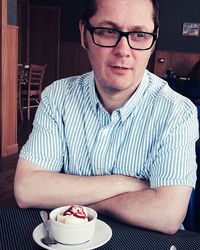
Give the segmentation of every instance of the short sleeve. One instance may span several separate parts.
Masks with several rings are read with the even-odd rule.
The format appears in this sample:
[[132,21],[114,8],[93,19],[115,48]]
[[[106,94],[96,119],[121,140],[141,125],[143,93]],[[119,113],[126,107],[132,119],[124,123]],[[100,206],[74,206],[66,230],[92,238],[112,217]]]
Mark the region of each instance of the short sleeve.
[[184,185],[188,186],[195,187],[196,179],[196,173],[197,165],[196,160],[195,143],[199,136],[197,113],[196,107],[193,104],[189,105],[187,110],[179,110],[179,112],[173,114],[169,120],[168,129],[164,135],[162,139],[157,146],[157,150],[153,161],[151,165],[150,172],[150,184],[152,188],[169,185]]
[[48,87],[43,91],[41,101],[36,113],[35,118],[33,124],[33,129],[26,144],[22,148],[20,153],[20,157],[40,166],[46,168],[50,170],[59,172],[63,165],[63,130],[63,126],[61,114],[58,108],[56,100],[56,96],[60,96],[60,104],[62,107],[62,95],[56,90],[54,85]]

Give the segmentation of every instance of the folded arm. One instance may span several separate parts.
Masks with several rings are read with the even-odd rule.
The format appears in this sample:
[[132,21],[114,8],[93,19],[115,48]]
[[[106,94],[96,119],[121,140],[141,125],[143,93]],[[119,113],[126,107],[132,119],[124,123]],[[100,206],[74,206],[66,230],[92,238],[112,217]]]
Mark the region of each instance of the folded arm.
[[118,219],[129,224],[166,233],[174,233],[178,230],[179,226],[183,221],[185,217],[192,189],[191,187],[183,186],[167,186],[154,189],[150,189],[148,183],[137,179],[137,178],[118,175],[94,176],[77,176],[53,172],[40,167],[23,159],[19,159],[16,172],[14,186],[15,197],[20,207],[25,208],[31,207],[48,208],[52,208],[69,204],[88,205],[96,209],[98,213],[104,214]]
[[148,182],[141,181],[136,178],[119,175],[93,176],[77,176],[53,172],[40,167],[24,159],[19,159],[15,176],[14,187],[15,196],[19,206],[24,208],[31,207],[36,207],[51,208],[71,204],[88,205],[93,203],[97,203],[101,201],[123,193],[141,190],[149,188]]
[[183,221],[185,217],[187,210],[192,188],[185,186],[167,186],[154,189],[147,189],[139,191],[125,193],[92,205],[92,207],[98,211],[98,213],[104,214],[115,218],[118,220],[125,222],[129,224],[165,233],[172,234],[176,232]]

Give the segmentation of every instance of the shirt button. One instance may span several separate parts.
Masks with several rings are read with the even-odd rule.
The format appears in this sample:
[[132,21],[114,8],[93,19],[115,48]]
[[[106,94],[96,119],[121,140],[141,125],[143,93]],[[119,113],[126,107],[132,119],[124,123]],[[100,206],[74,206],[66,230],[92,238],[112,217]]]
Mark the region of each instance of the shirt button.
[[101,172],[99,168],[97,168],[96,171],[96,175],[101,175]]
[[102,135],[103,137],[107,136],[108,132],[108,129],[107,128],[102,131]]

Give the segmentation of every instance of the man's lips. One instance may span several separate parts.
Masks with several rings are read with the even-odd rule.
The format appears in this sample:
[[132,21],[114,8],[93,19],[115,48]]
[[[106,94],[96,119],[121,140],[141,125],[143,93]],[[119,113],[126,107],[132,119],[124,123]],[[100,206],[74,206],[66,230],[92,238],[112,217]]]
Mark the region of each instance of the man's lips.
[[110,65],[110,67],[114,70],[124,71],[131,70],[131,68],[127,66],[115,65]]
[[111,66],[111,67],[119,69],[130,69],[130,68],[123,66]]
[[131,69],[132,68],[129,63],[121,62],[111,62],[107,64],[109,66],[113,68],[118,68],[127,69]]

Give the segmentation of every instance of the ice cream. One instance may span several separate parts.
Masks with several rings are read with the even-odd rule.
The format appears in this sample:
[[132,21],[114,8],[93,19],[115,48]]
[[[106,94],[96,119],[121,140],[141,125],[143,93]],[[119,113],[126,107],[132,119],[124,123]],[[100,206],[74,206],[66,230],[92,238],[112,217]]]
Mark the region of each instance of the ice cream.
[[57,215],[57,221],[66,224],[78,224],[86,222],[88,222],[88,217],[87,210],[85,208],[78,205],[73,205],[69,207],[64,213],[60,214]]

